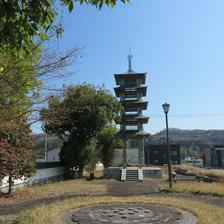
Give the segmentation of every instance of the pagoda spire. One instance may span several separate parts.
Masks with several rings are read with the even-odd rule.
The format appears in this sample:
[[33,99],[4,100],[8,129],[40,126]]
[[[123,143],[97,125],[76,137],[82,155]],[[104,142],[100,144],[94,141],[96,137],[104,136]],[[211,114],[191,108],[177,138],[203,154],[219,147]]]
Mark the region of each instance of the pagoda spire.
[[130,48],[129,49],[128,62],[128,72],[132,72],[133,71],[132,68],[132,60],[133,56],[132,56]]

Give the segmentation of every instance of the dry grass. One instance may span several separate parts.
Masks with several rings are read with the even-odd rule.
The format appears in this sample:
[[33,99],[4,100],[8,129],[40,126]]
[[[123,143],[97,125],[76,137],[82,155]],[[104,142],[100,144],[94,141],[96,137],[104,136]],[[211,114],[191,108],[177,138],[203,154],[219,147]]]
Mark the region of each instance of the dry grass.
[[3,204],[11,204],[33,199],[40,198],[52,197],[64,194],[87,195],[85,194],[92,195],[100,195],[106,193],[107,189],[106,184],[114,180],[101,180],[87,181],[84,179],[74,179],[76,180],[72,180],[56,182],[42,185],[43,186],[38,186],[28,187],[20,189],[11,196],[13,197],[5,198],[0,198],[0,205]]
[[[220,183],[216,183],[192,182],[178,182],[173,184],[172,192],[183,193],[189,193],[196,194],[207,195],[223,197],[224,195],[224,184]],[[160,184],[160,189],[164,189],[166,191],[170,191],[168,185],[166,184],[162,184],[161,186]]]
[[184,200],[171,198],[166,198],[147,196],[137,196],[133,197],[80,197],[73,199],[63,201],[52,204],[27,211],[22,214],[13,221],[7,223],[20,224],[28,224],[32,223],[39,224],[55,224],[59,223],[59,216],[65,212],[73,208],[88,206],[89,205],[117,203],[140,203],[155,204],[171,206],[178,207],[189,211],[195,214],[198,218],[198,224],[222,224],[224,219],[224,209],[222,208],[195,201]]
[[224,170],[217,170],[213,169],[213,170],[201,168],[196,167],[188,165],[182,165],[178,166],[173,166],[174,170],[179,171],[181,171],[185,173],[191,173],[199,175],[202,175],[215,178],[219,180],[220,182],[224,182]]
[[75,180],[63,181],[44,185],[40,186],[35,186],[31,188],[28,188],[29,192],[30,192],[36,197],[42,197],[40,198],[46,197],[55,196],[67,193],[71,193],[69,194],[75,193],[79,195],[105,193],[106,191],[105,183],[104,185],[101,181],[87,181],[84,179],[78,179],[80,180]]

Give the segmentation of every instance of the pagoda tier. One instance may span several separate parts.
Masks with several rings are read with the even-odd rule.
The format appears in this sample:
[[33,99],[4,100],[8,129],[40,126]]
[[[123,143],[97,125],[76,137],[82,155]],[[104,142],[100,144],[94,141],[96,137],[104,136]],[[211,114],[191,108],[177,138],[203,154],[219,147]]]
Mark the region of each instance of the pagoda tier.
[[129,139],[136,139],[138,143],[138,161],[139,165],[145,163],[144,158],[144,139],[148,137],[150,134],[143,130],[143,124],[148,124],[149,117],[143,116],[142,111],[147,109],[148,102],[141,99],[146,96],[147,86],[145,85],[146,79],[146,73],[138,73],[133,71],[131,64],[132,55],[129,54],[128,57],[129,67],[128,65],[128,70],[126,73],[118,74],[114,74],[115,80],[117,86],[114,89],[116,95],[120,100],[121,105],[123,106],[123,110],[121,114],[121,119],[116,123],[120,125],[120,131],[116,134],[121,138],[122,138],[124,143],[123,146],[123,167],[126,167],[127,163],[126,142]]
[[139,131],[131,130],[120,130],[117,134],[118,137],[130,139],[145,138],[149,137],[149,133],[143,130]]
[[137,73],[132,71],[128,71],[128,72],[120,74],[114,74],[115,79],[116,83],[116,85],[121,85],[125,83],[126,86],[131,85],[137,86],[136,85],[136,80],[139,80],[141,84],[145,84],[146,76],[147,73]]
[[138,85],[140,86],[130,87],[122,86],[114,88],[114,92],[115,90],[116,97],[118,97],[122,96],[123,93],[124,95],[124,97],[137,97],[137,93],[140,93],[142,97],[143,96],[146,96],[147,86],[142,85]]
[[120,102],[123,106],[124,107],[124,111],[131,111],[146,110],[147,108],[148,103],[147,101],[137,100],[121,100]]
[[133,137],[142,136],[143,138],[149,134],[143,130],[143,124],[147,124],[149,119],[148,117],[142,115],[142,111],[147,109],[148,102],[141,99],[146,96],[147,86],[145,85],[146,79],[146,73],[140,73],[132,71],[131,61],[132,55],[128,55],[129,65],[129,70],[125,73],[118,73],[114,74],[116,85],[118,85],[114,89],[116,96],[120,98],[120,102],[123,107],[123,111],[121,115],[121,120],[117,122],[120,126],[119,135],[123,135],[123,137],[129,137],[133,134]]
[[150,118],[142,115],[134,116],[124,116],[123,114],[121,121],[116,122],[119,124],[128,124],[126,125],[133,124],[147,124],[149,119]]

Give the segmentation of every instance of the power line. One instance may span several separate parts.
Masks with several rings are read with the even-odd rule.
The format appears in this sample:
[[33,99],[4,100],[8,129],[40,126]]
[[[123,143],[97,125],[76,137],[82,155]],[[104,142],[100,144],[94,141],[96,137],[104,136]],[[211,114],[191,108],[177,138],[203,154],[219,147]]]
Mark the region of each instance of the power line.
[[[171,118],[177,118],[192,117],[217,117],[224,116],[224,113],[208,113],[206,114],[172,114],[168,116]],[[150,115],[150,118],[160,118],[164,117],[164,115]]]

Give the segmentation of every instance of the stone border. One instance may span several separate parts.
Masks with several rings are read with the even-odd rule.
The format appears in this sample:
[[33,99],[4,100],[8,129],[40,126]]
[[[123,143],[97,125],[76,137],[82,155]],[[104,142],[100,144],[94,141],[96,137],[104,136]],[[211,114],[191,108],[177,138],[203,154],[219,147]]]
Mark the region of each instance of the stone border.
[[[61,224],[82,224],[82,222],[80,223],[76,220],[78,219],[73,217],[75,217],[74,214],[83,209],[85,209],[98,208],[96,207],[102,208],[103,206],[107,207],[109,206],[114,207],[118,206],[125,207],[132,207],[130,206],[137,207],[142,207],[143,210],[147,206],[149,210],[151,205],[151,207],[154,207],[154,209],[158,209],[158,208],[162,210],[163,208],[171,210],[175,213],[177,214],[181,214],[182,218],[181,220],[178,220],[174,223],[179,224],[196,224],[198,220],[196,216],[196,215],[193,214],[185,210],[178,208],[170,206],[166,206],[155,204],[146,203],[148,204],[135,203],[131,204],[111,203],[113,204],[103,204],[93,205],[77,208],[69,210],[68,212],[63,214],[59,217],[60,221]],[[124,221],[124,223],[126,223],[128,224],[129,222]],[[135,223],[137,222],[132,222]]]

